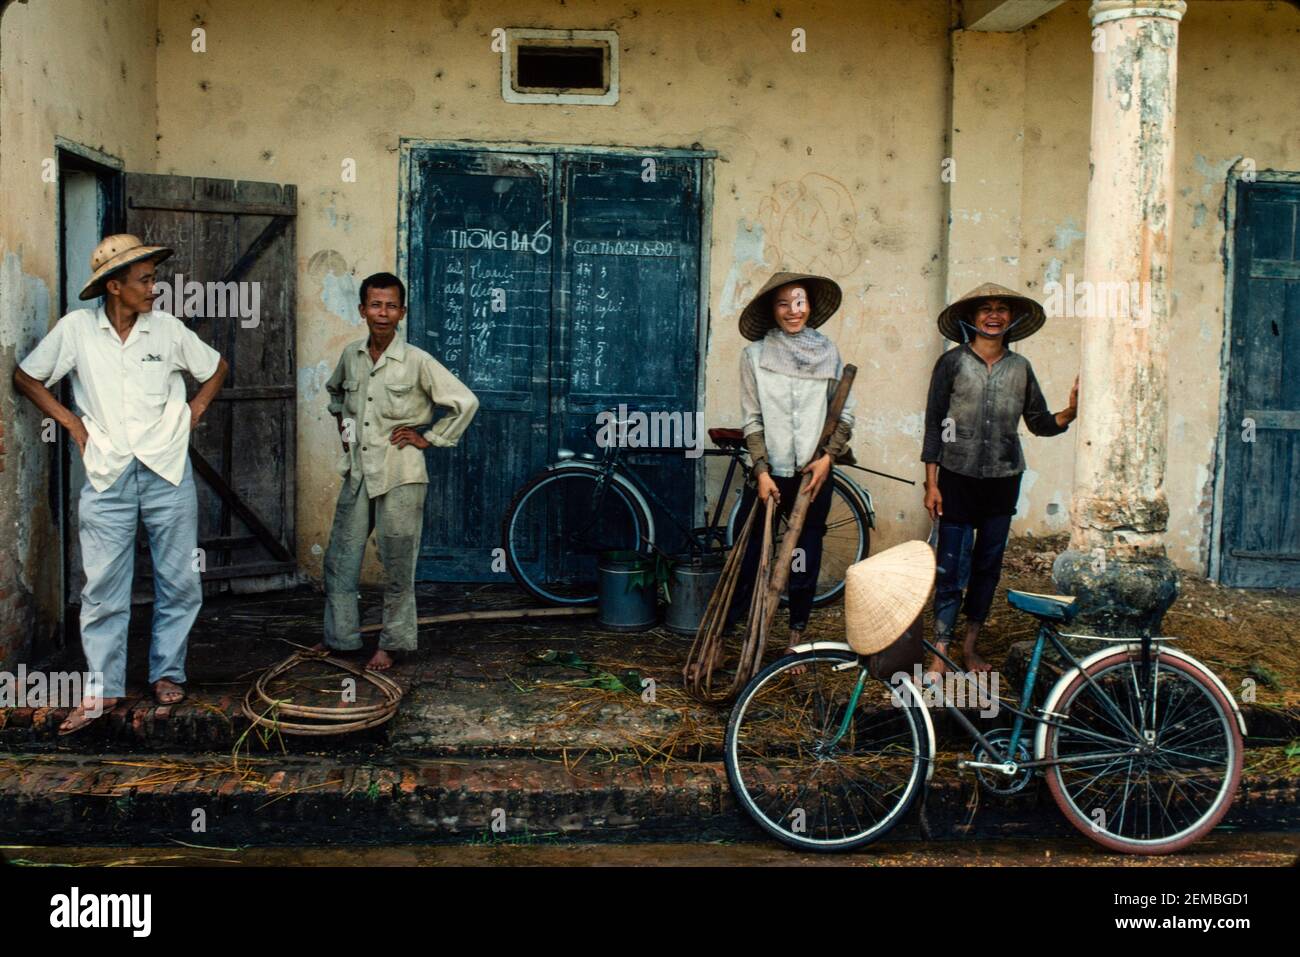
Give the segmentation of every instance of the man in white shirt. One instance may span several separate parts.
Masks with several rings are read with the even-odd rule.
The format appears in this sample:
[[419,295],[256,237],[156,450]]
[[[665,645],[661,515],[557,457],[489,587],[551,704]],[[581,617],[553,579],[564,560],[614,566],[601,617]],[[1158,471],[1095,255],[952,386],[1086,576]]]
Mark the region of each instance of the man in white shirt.
[[[103,305],[66,314],[14,372],[15,388],[70,433],[82,455],[87,477],[79,503],[79,534],[86,577],[80,619],[82,642],[91,678],[82,701],[59,728],[60,735],[77,731],[114,706],[125,693],[126,653],[137,521],[143,519],[149,539],[156,594],[148,676],[159,705],[172,705],[184,699],[186,643],[202,599],[197,550],[197,500],[188,453],[189,436],[219,390],[229,368],[224,359],[174,316],[153,309],[155,266],[173,253],[168,247],[144,246],[136,236],[122,234],[106,237],[91,255],[92,276],[79,295],[82,301],[104,295]],[[68,410],[48,389],[69,373],[80,417]],[[203,384],[188,404],[182,370]]]

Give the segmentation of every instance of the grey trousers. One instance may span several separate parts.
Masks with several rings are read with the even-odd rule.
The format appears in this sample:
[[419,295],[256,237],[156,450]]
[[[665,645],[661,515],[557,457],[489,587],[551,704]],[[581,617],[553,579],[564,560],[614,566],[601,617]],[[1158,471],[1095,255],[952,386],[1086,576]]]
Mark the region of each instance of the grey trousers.
[[346,478],[339,496],[324,565],[326,600],[323,640],[328,648],[343,651],[361,648],[358,588],[366,545],[371,532],[376,530],[378,551],[385,577],[383,624],[379,647],[386,650],[414,650],[417,646],[417,616],[414,583],[421,538],[427,483],[402,484],[372,499],[368,495],[364,478],[354,492]]

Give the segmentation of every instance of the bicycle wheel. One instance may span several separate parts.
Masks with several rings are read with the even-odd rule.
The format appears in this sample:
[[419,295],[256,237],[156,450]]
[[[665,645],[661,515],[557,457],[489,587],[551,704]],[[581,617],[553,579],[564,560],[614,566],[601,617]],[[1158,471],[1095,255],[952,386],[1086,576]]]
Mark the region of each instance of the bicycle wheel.
[[597,598],[597,563],[600,552],[616,550],[636,550],[650,534],[650,521],[643,508],[623,484],[590,469],[561,467],[540,474],[516,492],[503,521],[503,544],[508,570],[522,587],[542,601],[558,605],[593,604]]
[[1145,688],[1140,691],[1140,657],[1124,648],[1093,663],[1085,670],[1095,687],[1081,674],[1067,687],[1055,709],[1064,727],[1048,727],[1045,757],[1069,762],[1049,767],[1048,788],[1067,819],[1086,836],[1114,851],[1143,854],[1162,854],[1180,851],[1210,831],[1226,815],[1240,780],[1244,743],[1230,703],[1219,688],[1191,665],[1180,659],[1154,656]]
[[[843,736],[837,736],[861,673],[855,653],[845,650],[816,650],[780,658],[757,675],[740,694],[727,725],[724,754],[728,779],[739,803],[766,832],[794,848],[821,851],[839,851],[860,847],[883,836],[902,817],[922,788],[930,748],[919,701],[904,690],[895,698],[888,683],[868,677]],[[834,668],[847,662],[856,665],[838,672]]]
[[[823,542],[823,553],[813,605],[819,607],[832,603],[841,596],[848,567],[868,556],[870,545],[870,530],[865,512],[858,498],[846,481],[837,475],[832,475],[832,503],[827,519],[827,529]],[[728,547],[733,543],[740,530],[740,500],[738,499],[729,516],[727,541]],[[774,532],[774,543],[777,548],[788,521],[782,518]],[[781,600],[783,608],[787,603],[787,596],[783,593]]]

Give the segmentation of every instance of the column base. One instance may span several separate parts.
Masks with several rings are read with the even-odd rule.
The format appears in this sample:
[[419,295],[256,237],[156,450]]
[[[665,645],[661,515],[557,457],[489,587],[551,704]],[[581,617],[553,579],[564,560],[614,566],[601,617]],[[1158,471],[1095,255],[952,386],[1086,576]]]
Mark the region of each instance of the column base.
[[1160,633],[1163,616],[1178,596],[1178,580],[1176,568],[1167,558],[1154,558],[1138,561],[1101,560],[1099,555],[1067,549],[1059,554],[1053,565],[1053,580],[1060,593],[1075,596],[1081,610],[1075,621],[1085,627],[1064,629],[1086,631],[1119,639],[1130,639]]

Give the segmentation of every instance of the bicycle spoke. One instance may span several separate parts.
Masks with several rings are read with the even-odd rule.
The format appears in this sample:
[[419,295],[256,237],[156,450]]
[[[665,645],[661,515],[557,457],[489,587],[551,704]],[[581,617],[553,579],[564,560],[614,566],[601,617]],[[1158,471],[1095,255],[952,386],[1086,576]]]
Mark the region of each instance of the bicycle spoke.
[[[1135,656],[1097,670],[1059,708],[1068,718],[1051,731],[1051,756],[1060,761],[1051,772],[1069,806],[1066,813],[1075,814],[1080,822],[1096,820],[1090,816],[1101,811],[1101,831],[1128,843],[1170,842],[1200,827],[1222,804],[1234,761],[1228,715],[1204,683],[1181,668],[1155,662],[1147,689],[1141,683]],[[1131,745],[1134,753],[1105,762],[1089,755],[1091,733],[1100,730],[1130,733],[1121,721],[1147,733]]]
[[[846,711],[860,675],[855,668],[836,673],[831,667],[851,658],[840,652],[819,656],[814,652],[770,675],[761,675],[737,704],[740,717],[729,731],[726,752],[729,776],[742,805],[782,839],[801,846],[839,845],[869,839],[895,820],[902,806],[916,793],[923,774],[915,712],[889,703],[887,686],[872,679],[865,684],[853,713]],[[791,665],[806,669],[802,675],[789,675]],[[801,819],[805,830],[792,830]]]

